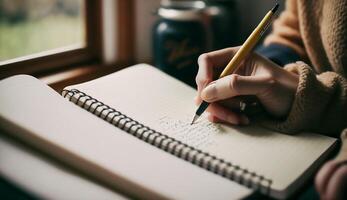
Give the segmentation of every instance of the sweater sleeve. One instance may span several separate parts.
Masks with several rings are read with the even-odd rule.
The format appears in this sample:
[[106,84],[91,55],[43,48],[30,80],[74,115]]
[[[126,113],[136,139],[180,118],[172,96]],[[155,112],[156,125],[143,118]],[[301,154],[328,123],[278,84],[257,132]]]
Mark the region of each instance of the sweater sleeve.
[[298,17],[296,0],[286,0],[286,7],[284,11],[280,14],[279,18],[274,21],[271,34],[266,37],[264,41],[264,47],[268,46],[272,44],[279,44],[290,48],[294,50],[301,58],[306,60],[306,55],[300,32]]
[[333,72],[326,72],[318,75],[306,64],[302,62],[298,62],[284,66],[285,69],[299,75],[299,83],[291,109],[287,118],[282,120],[267,118],[260,121],[265,126],[269,128],[288,133],[294,133],[302,131],[311,131],[335,137],[339,137],[341,132],[347,125],[347,79],[338,74]]

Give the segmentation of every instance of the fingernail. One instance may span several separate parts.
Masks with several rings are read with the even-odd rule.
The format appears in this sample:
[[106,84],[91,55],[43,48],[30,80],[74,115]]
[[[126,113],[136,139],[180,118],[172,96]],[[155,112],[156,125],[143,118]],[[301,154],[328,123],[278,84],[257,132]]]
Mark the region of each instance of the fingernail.
[[201,95],[202,99],[207,100],[205,101],[210,101],[214,99],[215,99],[217,91],[215,86],[216,81],[215,81],[211,82],[211,83],[207,85],[207,87],[202,90]]
[[241,117],[241,124],[244,125],[248,125],[250,123],[249,118],[243,115]]

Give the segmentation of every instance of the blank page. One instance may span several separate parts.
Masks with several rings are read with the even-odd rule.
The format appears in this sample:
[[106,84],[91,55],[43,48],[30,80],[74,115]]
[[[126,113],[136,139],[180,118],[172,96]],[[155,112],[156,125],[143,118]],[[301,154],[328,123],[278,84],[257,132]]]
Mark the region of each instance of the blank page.
[[250,194],[249,190],[188,163],[137,139],[91,114],[77,106],[69,102],[43,83],[33,77],[21,75],[6,79],[0,82],[0,125],[10,133],[19,137],[64,162],[86,173],[113,188],[144,198],[203,199],[212,199],[240,198]]
[[258,173],[273,180],[272,188],[279,191],[284,190],[309,168],[336,140],[328,137],[315,134],[304,133],[293,136],[279,133],[253,126],[245,127],[229,126],[209,123],[204,115],[196,124],[191,126],[190,123],[197,108],[193,101],[196,91],[192,88],[151,66],[144,64],[140,64],[89,82],[69,87],[70,89],[74,88],[86,93],[121,112],[156,130],[224,159],[245,168]]

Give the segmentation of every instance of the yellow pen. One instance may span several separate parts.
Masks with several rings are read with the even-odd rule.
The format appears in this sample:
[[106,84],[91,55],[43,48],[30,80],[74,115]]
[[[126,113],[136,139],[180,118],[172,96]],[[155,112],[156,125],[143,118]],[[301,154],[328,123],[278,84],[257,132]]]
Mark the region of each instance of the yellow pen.
[[[218,79],[226,76],[236,71],[238,68],[240,64],[244,59],[250,52],[270,25],[274,16],[274,15],[278,9],[279,5],[277,2],[276,4],[265,16],[259,24],[247,39],[241,47],[233,57],[225,68],[220,75]],[[196,112],[192,122],[190,123],[192,124],[196,121],[207,108],[210,104],[207,102],[203,101],[198,108]]]

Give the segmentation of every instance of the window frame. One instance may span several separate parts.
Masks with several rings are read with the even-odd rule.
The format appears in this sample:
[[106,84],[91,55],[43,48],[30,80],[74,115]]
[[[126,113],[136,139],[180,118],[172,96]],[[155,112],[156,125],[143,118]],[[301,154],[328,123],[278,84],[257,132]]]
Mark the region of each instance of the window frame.
[[[17,74],[29,74],[33,75],[40,74],[38,75],[46,74],[53,71],[60,71],[67,68],[71,70],[72,66],[79,67],[82,65],[88,65],[93,63],[102,65],[103,47],[102,28],[102,0],[85,0],[85,13],[86,35],[86,46],[81,48],[63,48],[50,51],[17,58],[2,62],[0,66],[0,79]],[[117,49],[121,50],[117,56],[117,62],[126,63],[132,63],[134,58],[134,0],[118,0],[116,12],[117,28],[118,32],[117,37]]]

